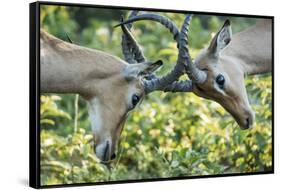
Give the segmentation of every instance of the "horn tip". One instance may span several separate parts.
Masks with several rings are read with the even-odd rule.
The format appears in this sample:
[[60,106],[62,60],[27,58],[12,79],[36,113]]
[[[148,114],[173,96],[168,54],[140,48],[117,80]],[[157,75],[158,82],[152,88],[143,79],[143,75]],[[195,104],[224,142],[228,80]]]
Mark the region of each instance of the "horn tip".
[[119,24],[112,26],[115,28],[116,28],[122,25],[122,23],[119,23]]
[[224,26],[230,26],[230,21],[231,20],[227,19],[224,24]]

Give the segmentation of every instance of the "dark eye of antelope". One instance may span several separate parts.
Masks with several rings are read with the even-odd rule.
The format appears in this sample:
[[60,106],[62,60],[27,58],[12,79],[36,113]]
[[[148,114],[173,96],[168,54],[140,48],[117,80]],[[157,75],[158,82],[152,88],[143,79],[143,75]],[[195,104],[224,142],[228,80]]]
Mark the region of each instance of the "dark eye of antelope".
[[219,88],[223,90],[224,88],[225,79],[223,75],[221,74],[219,74],[216,78],[216,83],[218,84]]
[[134,108],[140,100],[140,96],[136,94],[133,94],[132,99],[132,104]]

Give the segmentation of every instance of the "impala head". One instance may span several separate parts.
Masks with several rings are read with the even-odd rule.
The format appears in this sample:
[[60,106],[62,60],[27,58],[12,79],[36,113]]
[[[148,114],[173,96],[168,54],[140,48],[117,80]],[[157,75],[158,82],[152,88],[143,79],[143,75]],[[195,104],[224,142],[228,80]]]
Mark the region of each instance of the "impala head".
[[120,60],[121,66],[116,73],[108,73],[103,76],[102,80],[97,81],[95,84],[97,90],[94,93],[95,95],[89,99],[89,113],[94,137],[95,151],[96,155],[102,162],[106,162],[110,160],[114,159],[117,144],[129,111],[134,109],[144,96],[144,87],[142,81],[143,76],[152,72],[162,65],[162,61],[150,62],[145,62],[138,64],[127,64]]
[[[122,24],[122,29],[124,33],[122,37],[122,49],[126,62],[116,58],[112,60],[106,60],[106,62],[115,63],[103,73],[99,80],[95,80],[96,83],[87,85],[87,93],[89,89],[94,89],[89,98],[88,96],[90,110],[89,113],[92,124],[92,128],[94,136],[95,152],[97,157],[104,163],[114,159],[117,145],[125,122],[129,112],[134,109],[144,96],[146,94],[152,91],[152,89],[160,84],[164,86],[171,81],[175,80],[172,78],[167,80],[167,76],[160,78],[155,77],[152,73],[162,65],[162,61],[151,62],[147,61],[142,52],[140,47],[130,32],[130,25],[126,26]],[[91,85],[95,85],[95,88],[91,88]],[[135,14],[137,12],[133,12],[131,16]]]
[[[170,73],[170,77],[165,78],[167,83],[164,84],[158,81],[147,81],[147,91],[150,92],[156,90],[170,91],[175,92],[193,92],[199,96],[216,101],[220,104],[231,114],[242,129],[250,128],[253,124],[254,120],[254,114],[249,104],[244,83],[244,74],[243,70],[236,61],[226,56],[223,56],[223,52],[231,42],[231,28],[229,20],[227,20],[219,31],[214,37],[207,48],[203,50],[195,60],[195,63],[192,63],[187,46],[188,38],[187,34],[190,15],[187,15],[180,31],[171,20],[163,16],[149,13],[150,14],[143,14],[138,16],[134,15],[126,21],[120,24],[129,24],[129,23],[141,20],[150,20],[158,22],[168,28],[177,42],[179,51],[178,61],[174,70]],[[177,81],[182,74],[184,69],[190,79],[185,81]]]
[[226,56],[224,56],[223,52],[228,46],[231,42],[231,36],[232,38],[230,22],[227,20],[222,27],[214,37],[207,48],[201,51],[197,58],[195,60],[195,64],[200,70],[204,70],[207,74],[207,78],[205,82],[201,84],[194,84],[193,88],[193,92],[199,96],[216,101],[220,104],[231,114],[242,129],[246,129],[250,128],[253,124],[254,120],[254,113],[252,110],[248,101],[246,89],[244,83],[244,74],[243,70],[235,60],[231,59]]

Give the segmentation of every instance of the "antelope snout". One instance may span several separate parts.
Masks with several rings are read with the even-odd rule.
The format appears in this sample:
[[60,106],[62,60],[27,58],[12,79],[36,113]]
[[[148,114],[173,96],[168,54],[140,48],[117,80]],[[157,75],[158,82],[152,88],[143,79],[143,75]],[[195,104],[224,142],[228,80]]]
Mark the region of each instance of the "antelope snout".
[[254,112],[251,110],[247,110],[246,113],[243,114],[241,118],[242,118],[240,122],[238,123],[241,129],[247,129],[252,128],[254,124],[255,116]]
[[99,144],[98,144],[95,146],[95,150],[96,156],[100,159],[102,163],[106,163],[110,161],[111,160],[112,160],[116,157],[115,150],[115,149],[112,144],[111,140],[107,140],[103,142]]

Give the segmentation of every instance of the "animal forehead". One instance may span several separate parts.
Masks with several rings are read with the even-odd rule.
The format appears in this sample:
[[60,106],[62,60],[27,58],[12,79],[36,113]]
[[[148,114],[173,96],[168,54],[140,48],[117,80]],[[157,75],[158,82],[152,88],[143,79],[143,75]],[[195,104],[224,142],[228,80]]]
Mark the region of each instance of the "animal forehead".
[[195,63],[198,68],[203,70],[207,70],[208,72],[209,77],[218,75],[219,74],[229,74],[234,72],[235,73],[238,68],[234,67],[236,66],[230,62],[226,59],[219,58],[215,58],[211,56],[203,54],[201,54],[195,59]]
[[142,82],[141,79],[137,78],[130,80],[131,81],[123,80],[120,76],[119,78],[115,78],[110,81],[106,81],[99,85],[100,89],[99,87],[98,93],[97,95],[102,103],[103,104],[110,106],[114,106],[123,107],[127,105],[129,103],[131,95],[135,93],[138,94],[143,94],[144,90],[144,87]]
[[135,77],[128,80],[122,75],[117,74],[119,75],[114,75],[102,80],[98,81],[99,82],[94,85],[98,86],[98,88],[100,92],[100,94],[111,93],[112,91],[115,93],[125,93],[129,90],[128,89],[133,87],[138,89],[142,89],[143,87],[141,80],[139,78]]
[[140,89],[143,88],[142,77],[130,77],[129,79],[125,76],[122,74],[120,76],[119,74],[116,78],[118,79],[116,80],[117,79],[113,79],[117,81],[115,82],[118,83],[121,85],[129,86],[133,86]]
[[134,83],[130,85],[133,85],[136,89],[143,90],[144,90],[144,88],[143,84],[142,79],[138,77],[139,78],[137,78],[132,82]]
[[131,77],[133,78],[128,79],[130,80],[126,79],[126,84],[131,92],[133,90],[139,91],[143,91],[144,90],[144,86],[142,80],[142,78],[140,77]]
[[195,59],[195,63],[198,68],[203,69],[217,63],[219,61],[216,59],[207,52],[207,50],[203,49],[198,55]]

